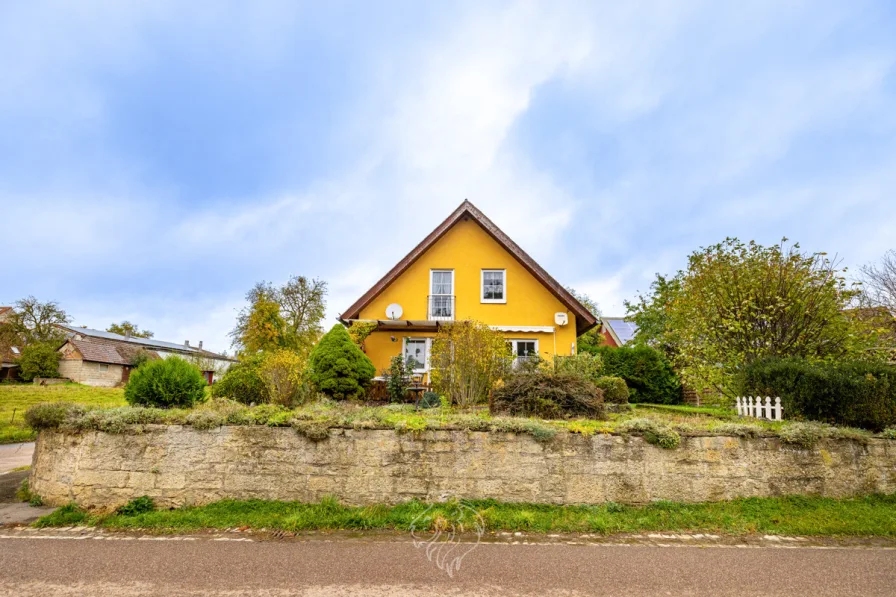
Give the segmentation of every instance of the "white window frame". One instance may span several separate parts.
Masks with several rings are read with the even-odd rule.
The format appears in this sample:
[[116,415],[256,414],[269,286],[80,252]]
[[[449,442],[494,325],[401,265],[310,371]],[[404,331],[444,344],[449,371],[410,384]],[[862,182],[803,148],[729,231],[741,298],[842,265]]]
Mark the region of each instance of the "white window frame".
[[100,363],[98,363],[98,369],[100,373],[108,372],[109,366],[108,364]]
[[[432,296],[445,296],[450,297],[451,313],[448,317],[440,317],[437,319],[450,320],[456,319],[456,307],[454,298],[455,294],[455,273],[454,269],[446,268],[435,268],[430,270],[429,291],[429,295],[427,307],[427,318],[431,320],[432,302]],[[449,273],[451,282],[449,293],[433,294],[434,273]]]
[[519,358],[518,351],[518,343],[522,342],[533,343],[535,348],[533,356],[540,357],[539,344],[539,340],[531,338],[514,338],[506,340],[511,344],[512,350],[512,356],[514,367],[518,362]]
[[[482,269],[480,279],[480,299],[482,303],[505,304],[507,301],[507,276],[506,269],[496,268],[490,269]],[[503,297],[500,299],[485,299],[485,273],[501,273],[502,275]]]
[[407,345],[409,341],[424,341],[425,345],[425,351],[424,364],[423,368],[413,369],[411,373],[428,373],[430,369],[430,355],[432,340],[431,338],[419,337],[404,337],[402,343],[401,357],[406,362]]

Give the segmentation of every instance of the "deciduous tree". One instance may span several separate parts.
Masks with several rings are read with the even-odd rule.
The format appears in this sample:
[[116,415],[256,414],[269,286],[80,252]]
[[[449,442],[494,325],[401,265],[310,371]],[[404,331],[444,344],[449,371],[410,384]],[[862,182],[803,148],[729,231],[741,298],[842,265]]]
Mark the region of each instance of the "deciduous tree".
[[16,301],[12,314],[8,317],[4,327],[4,335],[8,335],[10,344],[25,346],[37,343],[47,343],[52,344],[63,341],[65,336],[64,332],[58,328],[56,324],[67,324],[70,320],[69,316],[59,306],[55,301],[42,302],[32,296]]
[[277,287],[268,282],[259,282],[245,295],[249,305],[239,313],[236,326],[231,334],[234,346],[250,352],[282,348],[301,352],[310,348],[322,333],[321,323],[325,313],[327,285],[325,281],[298,276],[293,276],[283,286]]
[[823,253],[805,254],[795,245],[788,247],[785,239],[780,245],[769,247],[728,238],[723,242],[694,252],[689,258],[687,269],[671,279],[658,277],[650,294],[629,305],[630,314],[639,327],[638,339],[665,350],[686,382],[694,388],[713,388],[727,393],[732,386],[733,376],[747,364],[764,357],[799,357],[811,360],[823,360],[861,350],[864,336],[857,333],[850,317],[843,312],[859,292],[848,284],[838,264]]
[[105,331],[125,336],[129,334],[133,337],[148,339],[154,337],[154,332],[147,330],[140,330],[137,325],[126,320],[119,323],[112,323]]

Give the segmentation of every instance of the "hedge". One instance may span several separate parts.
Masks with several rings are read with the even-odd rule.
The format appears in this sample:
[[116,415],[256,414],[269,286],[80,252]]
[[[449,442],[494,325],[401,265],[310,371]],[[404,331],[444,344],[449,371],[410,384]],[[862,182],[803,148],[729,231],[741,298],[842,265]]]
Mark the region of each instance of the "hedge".
[[611,347],[604,346],[594,349],[595,354],[599,355],[603,361],[602,375],[623,378],[630,391],[629,401],[635,403],[678,404],[682,402],[681,383],[668,360],[658,351],[646,346],[635,346]]
[[766,359],[749,365],[742,373],[739,385],[740,394],[747,395],[781,396],[785,419],[801,418],[880,431],[896,423],[896,366],[866,361],[843,361],[826,364],[813,364],[801,359]]

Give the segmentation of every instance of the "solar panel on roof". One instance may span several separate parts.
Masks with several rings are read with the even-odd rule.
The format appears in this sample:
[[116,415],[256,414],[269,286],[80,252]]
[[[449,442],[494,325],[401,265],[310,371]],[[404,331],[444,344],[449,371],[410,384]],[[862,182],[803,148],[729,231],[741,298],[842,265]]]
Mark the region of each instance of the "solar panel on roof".
[[620,318],[604,318],[604,322],[610,327],[619,339],[621,343],[625,344],[633,339],[637,332],[637,325],[633,322]]
[[122,335],[104,331],[85,328],[81,328],[66,326],[62,326],[71,331],[85,336],[123,341],[148,346],[162,348],[166,348],[197,352],[199,348],[158,340],[132,337],[128,338]]

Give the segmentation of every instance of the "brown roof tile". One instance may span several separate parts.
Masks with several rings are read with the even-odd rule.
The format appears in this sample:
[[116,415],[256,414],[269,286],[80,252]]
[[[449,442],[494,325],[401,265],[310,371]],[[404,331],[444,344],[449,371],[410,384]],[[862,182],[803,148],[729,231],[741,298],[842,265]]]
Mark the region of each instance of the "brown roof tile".
[[[132,345],[125,342],[87,337],[74,337],[68,340],[81,354],[86,361],[110,364],[130,365],[137,353],[144,349]],[[145,350],[151,360],[160,358],[156,351]]]

